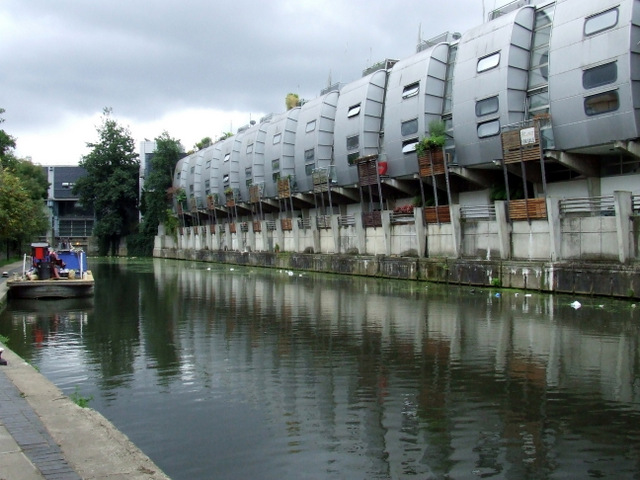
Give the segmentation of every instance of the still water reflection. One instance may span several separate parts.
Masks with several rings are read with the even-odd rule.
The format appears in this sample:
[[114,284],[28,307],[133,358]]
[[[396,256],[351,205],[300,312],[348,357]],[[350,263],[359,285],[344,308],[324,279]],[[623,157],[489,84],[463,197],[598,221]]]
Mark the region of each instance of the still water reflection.
[[570,297],[496,291],[270,270],[157,260],[103,260],[94,265],[97,281],[95,299],[77,301],[11,303],[0,317],[0,333],[10,337],[10,346],[68,394],[77,389],[84,396],[93,396],[90,405],[107,417],[174,479],[241,479],[560,478],[640,478],[640,314],[630,302],[582,298],[582,309],[572,309]]

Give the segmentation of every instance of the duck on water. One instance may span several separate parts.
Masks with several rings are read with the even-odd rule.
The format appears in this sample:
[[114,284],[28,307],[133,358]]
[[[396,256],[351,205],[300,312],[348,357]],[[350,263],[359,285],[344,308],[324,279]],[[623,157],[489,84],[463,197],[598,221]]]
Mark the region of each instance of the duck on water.
[[22,275],[15,275],[7,281],[9,298],[25,298],[29,299],[52,298],[66,298],[91,296],[94,292],[94,278],[88,267],[86,253],[81,249],[67,247],[54,251],[47,242],[31,243],[31,260],[29,268],[27,268],[27,255],[24,256]]

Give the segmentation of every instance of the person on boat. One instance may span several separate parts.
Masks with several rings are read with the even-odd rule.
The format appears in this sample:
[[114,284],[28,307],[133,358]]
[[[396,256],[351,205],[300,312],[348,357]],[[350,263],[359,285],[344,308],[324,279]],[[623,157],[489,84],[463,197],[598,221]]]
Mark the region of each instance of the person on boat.
[[60,279],[59,268],[63,268],[67,265],[61,260],[53,249],[49,248],[49,256],[51,264],[51,268],[52,278]]

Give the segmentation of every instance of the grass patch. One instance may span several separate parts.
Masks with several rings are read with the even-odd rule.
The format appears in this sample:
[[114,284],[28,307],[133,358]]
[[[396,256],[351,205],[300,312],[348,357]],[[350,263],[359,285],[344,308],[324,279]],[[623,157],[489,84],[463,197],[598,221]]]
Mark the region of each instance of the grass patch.
[[10,264],[22,261],[22,257],[12,257],[12,258],[1,260],[0,261],[0,267]]
[[85,397],[80,394],[78,385],[77,387],[76,385],[74,392],[73,393],[69,395],[69,398],[77,405],[82,408],[84,408],[88,407],[90,401],[93,400],[93,396]]
[[7,345],[10,339],[7,337],[1,334],[0,335],[0,343]]

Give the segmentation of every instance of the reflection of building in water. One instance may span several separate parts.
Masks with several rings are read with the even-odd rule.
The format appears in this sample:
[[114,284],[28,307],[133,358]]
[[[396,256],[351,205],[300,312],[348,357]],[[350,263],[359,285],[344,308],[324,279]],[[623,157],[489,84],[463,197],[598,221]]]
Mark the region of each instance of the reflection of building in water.
[[[597,411],[610,401],[621,405],[618,422],[640,406],[638,331],[615,314],[601,310],[591,319],[585,309],[579,314],[556,297],[508,293],[498,299],[488,290],[471,290],[404,282],[400,287],[360,278],[321,277],[241,268],[197,265],[179,270],[180,317],[186,329],[176,331],[183,380],[188,381],[203,371],[213,384],[218,383],[268,410],[275,424],[286,429],[289,451],[311,456],[315,444],[325,445],[332,458],[309,459],[310,463],[330,460],[334,469],[362,461],[364,471],[388,471],[391,478],[411,473],[422,476],[446,471],[455,479],[476,470],[477,475],[499,473],[503,467],[514,477],[526,476],[529,469],[550,468],[549,449],[571,451],[571,458],[587,461],[588,447],[599,438],[582,429],[580,414],[556,410],[555,399],[563,397],[580,404],[583,395]],[[157,262],[156,277],[162,290],[163,262]],[[560,442],[564,430],[575,436]],[[572,451],[582,445],[582,453]]]

